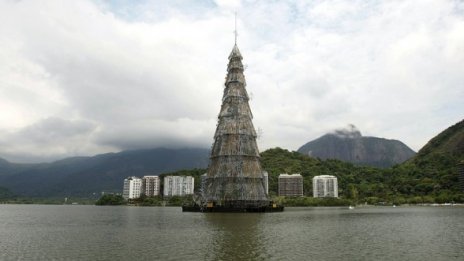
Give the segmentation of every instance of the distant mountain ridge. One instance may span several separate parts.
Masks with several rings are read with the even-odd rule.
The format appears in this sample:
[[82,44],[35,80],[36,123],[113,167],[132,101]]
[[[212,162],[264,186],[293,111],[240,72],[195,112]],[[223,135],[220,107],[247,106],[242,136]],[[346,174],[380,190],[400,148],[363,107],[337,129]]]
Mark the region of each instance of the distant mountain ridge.
[[[41,197],[88,197],[96,193],[97,198],[101,191],[122,192],[122,180],[130,175],[140,176],[151,174],[155,175],[172,172],[183,169],[206,168],[208,164],[209,149],[172,149],[158,148],[157,149],[126,151],[115,153],[102,154],[91,157],[73,157],[50,163],[28,164],[12,163],[0,158],[0,196],[11,197],[10,192],[18,196]],[[452,195],[458,190],[457,163],[464,160],[464,119],[431,139],[416,155],[405,162],[390,169],[376,170],[368,174],[369,178],[376,173],[380,173],[372,184],[375,188],[391,182],[391,191],[399,191],[407,195],[424,195],[432,193],[442,193]],[[312,157],[324,158],[316,154],[316,147],[330,146],[330,142],[335,143],[331,150],[338,146],[345,149],[348,156],[368,154],[372,151],[363,143],[374,144],[381,141],[386,141],[390,144],[392,141],[373,137],[363,137],[360,131],[354,128],[346,130],[339,130],[321,137],[301,147],[299,152],[310,143],[317,144],[302,154],[308,155],[310,150]],[[263,167],[279,170],[274,175],[285,172],[300,172],[307,176],[322,174],[334,174],[334,165],[343,167],[338,173],[343,173],[347,169],[354,169],[351,164],[340,165],[330,161],[323,163],[327,168],[321,170],[315,160],[309,160],[307,165],[302,165],[298,158],[293,156],[288,151],[289,167],[282,163],[281,153],[277,153],[275,158],[266,156],[275,153],[278,149],[272,149],[262,153]],[[367,145],[376,148],[382,148],[386,151],[395,150],[394,145]],[[354,183],[361,194],[373,193],[357,183]],[[339,185],[343,188],[344,184],[342,178]],[[392,140],[394,144],[398,143],[407,146],[398,141]],[[348,149],[358,146],[354,151]],[[307,182],[306,187],[310,187],[311,183]],[[361,172],[362,179],[366,172]],[[384,188],[379,187],[379,191],[384,191]],[[363,162],[355,164],[368,165]],[[387,176],[393,179],[384,180]]]
[[415,155],[414,151],[400,141],[374,137],[368,137],[362,136],[360,131],[353,125],[349,125],[348,129],[339,129],[332,133],[326,134],[319,138],[309,142],[299,148],[298,151],[303,154],[322,159],[337,159],[359,165],[364,165],[376,167],[389,167],[403,162],[409,159]]
[[64,197],[68,196],[85,197],[105,191],[122,191],[122,182],[125,177],[130,176],[156,175],[183,169],[204,168],[208,165],[209,150],[200,148],[176,149],[157,148],[156,149],[125,151],[117,153],[102,154],[90,157],[72,157],[50,163],[30,164],[19,164],[0,159],[0,187],[5,187],[15,194],[20,196],[43,197]]

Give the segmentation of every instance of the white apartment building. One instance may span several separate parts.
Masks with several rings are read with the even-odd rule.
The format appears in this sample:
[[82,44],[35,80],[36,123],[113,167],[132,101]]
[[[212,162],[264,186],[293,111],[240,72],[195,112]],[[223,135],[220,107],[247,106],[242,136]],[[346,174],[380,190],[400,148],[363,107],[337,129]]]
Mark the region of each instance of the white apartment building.
[[299,174],[280,174],[278,178],[278,191],[279,196],[303,196],[303,177]]
[[144,176],[142,179],[142,194],[143,194],[150,197],[152,196],[156,196],[160,195],[160,180],[158,176]]
[[181,196],[185,195],[194,194],[194,178],[191,176],[168,176],[164,177],[164,184],[163,195],[166,196]]
[[139,198],[141,194],[142,186],[142,179],[141,179],[137,177],[133,176],[125,179],[124,178],[123,197],[125,200],[130,199]]
[[269,175],[267,171],[263,171],[263,182],[265,191],[268,196],[269,193]]
[[315,176],[313,179],[313,197],[317,198],[318,197],[338,197],[338,182],[336,177],[335,176],[327,175],[322,175],[320,176]]

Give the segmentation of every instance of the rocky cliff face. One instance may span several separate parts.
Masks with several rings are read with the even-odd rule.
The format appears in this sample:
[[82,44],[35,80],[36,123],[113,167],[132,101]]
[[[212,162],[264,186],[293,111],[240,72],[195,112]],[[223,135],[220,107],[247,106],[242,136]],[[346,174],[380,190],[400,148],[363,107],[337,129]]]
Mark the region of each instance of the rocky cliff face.
[[363,137],[358,129],[354,125],[350,125],[349,128],[337,130],[307,143],[298,149],[298,152],[313,157],[324,159],[337,159],[361,165],[365,165],[377,167],[388,167],[405,161],[415,155],[414,151],[400,141],[374,137]]

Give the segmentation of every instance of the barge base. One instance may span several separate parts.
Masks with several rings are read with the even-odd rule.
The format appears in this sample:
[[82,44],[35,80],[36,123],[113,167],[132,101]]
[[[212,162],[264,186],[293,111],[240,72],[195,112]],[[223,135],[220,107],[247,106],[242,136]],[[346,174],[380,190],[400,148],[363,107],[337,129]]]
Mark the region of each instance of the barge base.
[[196,205],[186,205],[182,206],[182,211],[185,212],[253,212],[257,213],[256,212],[260,213],[267,212],[282,212],[284,211],[284,207],[280,205],[274,205],[259,207],[247,207],[243,208],[233,207],[219,206],[207,207],[201,206],[194,204]]

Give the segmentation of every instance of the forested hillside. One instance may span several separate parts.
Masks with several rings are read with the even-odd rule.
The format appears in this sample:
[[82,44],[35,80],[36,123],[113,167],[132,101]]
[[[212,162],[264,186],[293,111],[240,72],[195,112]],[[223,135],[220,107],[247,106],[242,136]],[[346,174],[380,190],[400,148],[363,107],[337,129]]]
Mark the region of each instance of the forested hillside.
[[[457,164],[464,159],[464,120],[445,130],[431,140],[411,159],[401,164],[388,168],[379,168],[354,165],[350,163],[332,159],[323,160],[307,156],[297,152],[292,152],[279,148],[270,149],[261,153],[261,161],[263,169],[269,172],[270,195],[275,196],[278,190],[278,175],[282,173],[300,173],[304,178],[304,194],[312,197],[312,178],[317,175],[332,175],[337,176],[339,183],[339,196],[360,203],[367,202],[371,204],[386,203],[394,204],[413,203],[431,203],[464,202],[464,192],[459,190],[457,168]],[[199,176],[204,170],[190,173]]]
[[[304,194],[312,197],[312,178],[317,175],[336,175],[339,182],[339,196],[357,203],[382,204],[429,203],[464,202],[464,193],[460,192],[457,185],[457,172],[451,161],[445,157],[440,161],[440,165],[435,165],[431,162],[425,161],[419,156],[408,162],[387,169],[359,166],[337,160],[324,160],[316,159],[294,152],[279,148],[275,148],[261,152],[261,161],[263,169],[269,172],[270,196],[276,196],[278,189],[278,175],[282,173],[300,173],[304,178]],[[196,191],[200,184],[199,179],[200,175],[206,172],[205,168],[168,173],[174,175],[191,175],[195,177]],[[412,162],[421,162],[420,166]]]
[[85,198],[99,196],[101,192],[121,192],[124,178],[131,176],[156,175],[163,173],[184,169],[207,167],[209,150],[197,148],[187,149],[174,149],[156,148],[156,149],[125,151],[117,153],[102,154],[91,157],[80,157],[68,158],[51,163],[31,164],[18,164],[10,163],[4,160],[0,160],[0,187],[4,187],[12,194],[23,197],[40,197],[44,198],[57,197],[80,197]]
[[[282,173],[300,173],[304,178],[304,194],[312,197],[312,178],[317,175],[333,175],[338,178],[340,197],[359,203],[367,202],[371,204],[384,203],[396,204],[409,203],[429,203],[464,202],[464,193],[458,189],[457,163],[464,160],[464,120],[445,130],[434,138],[411,159],[401,164],[386,169],[354,165],[350,163],[331,159],[324,160],[279,148],[270,149],[261,153],[261,161],[263,169],[269,172],[270,195],[276,197],[278,176]],[[191,175],[195,177],[195,188],[197,192],[200,184],[200,175],[206,172],[208,150],[196,149],[175,151],[163,149],[136,151],[101,155],[85,158],[72,158],[48,164],[39,164],[27,166],[14,164],[4,161],[0,161],[0,188],[0,196],[11,198],[13,194],[18,195],[18,190],[28,196],[85,196],[94,191],[98,192],[108,188],[121,192],[123,179],[130,175],[158,174],[165,175]],[[187,170],[175,171],[179,169]]]

